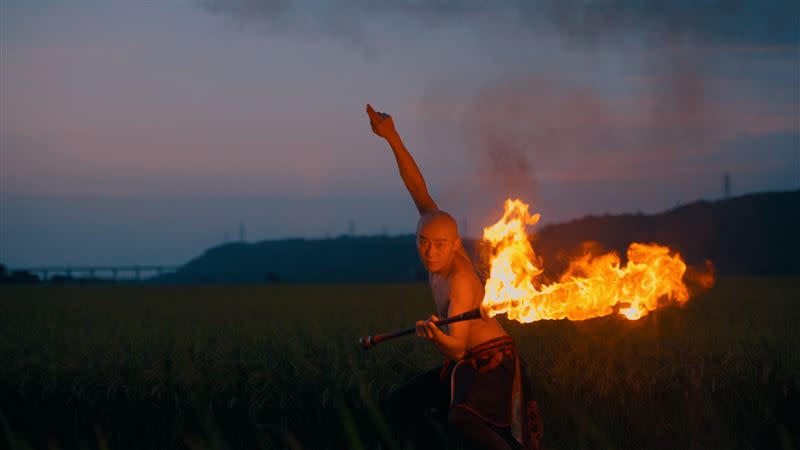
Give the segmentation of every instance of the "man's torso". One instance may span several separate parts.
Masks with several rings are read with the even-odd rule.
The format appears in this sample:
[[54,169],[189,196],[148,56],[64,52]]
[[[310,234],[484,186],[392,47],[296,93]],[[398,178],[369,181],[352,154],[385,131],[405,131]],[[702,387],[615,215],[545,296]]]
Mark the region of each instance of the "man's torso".
[[[477,275],[469,258],[464,253],[455,255],[454,269],[447,277],[431,272],[429,281],[434,297],[437,314],[440,318],[448,318],[449,300],[452,279],[457,275],[467,275],[458,278],[469,283],[472,300],[471,309],[480,307],[484,294],[484,288]],[[484,320],[470,320],[466,349],[469,350],[481,343],[494,338],[508,335],[496,319],[492,318]],[[446,333],[450,332],[446,326],[441,329]]]

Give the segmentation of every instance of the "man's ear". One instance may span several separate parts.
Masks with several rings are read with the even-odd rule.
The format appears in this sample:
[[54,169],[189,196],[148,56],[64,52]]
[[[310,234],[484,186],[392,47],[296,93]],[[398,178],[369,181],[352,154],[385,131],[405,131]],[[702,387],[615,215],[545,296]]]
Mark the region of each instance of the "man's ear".
[[456,251],[462,246],[462,242],[460,237],[457,237],[454,242],[454,251]]

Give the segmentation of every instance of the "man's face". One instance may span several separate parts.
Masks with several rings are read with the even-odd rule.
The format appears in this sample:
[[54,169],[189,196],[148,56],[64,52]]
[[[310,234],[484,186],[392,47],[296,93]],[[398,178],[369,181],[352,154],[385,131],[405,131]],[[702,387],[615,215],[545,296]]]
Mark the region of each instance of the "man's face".
[[454,258],[456,250],[460,244],[460,240],[454,230],[442,221],[438,221],[434,220],[419,227],[417,233],[417,248],[421,261],[427,270],[431,272],[439,272],[450,267]]

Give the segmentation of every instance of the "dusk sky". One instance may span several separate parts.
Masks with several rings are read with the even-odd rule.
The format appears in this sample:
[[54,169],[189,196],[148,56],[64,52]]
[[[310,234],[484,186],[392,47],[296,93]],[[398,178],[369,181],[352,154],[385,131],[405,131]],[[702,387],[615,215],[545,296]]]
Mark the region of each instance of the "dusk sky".
[[366,102],[389,114],[422,170],[434,199],[466,226],[466,234],[475,237],[498,217],[504,197],[515,196],[531,203],[545,225],[605,213],[658,212],[699,199],[720,199],[724,172],[731,173],[733,194],[800,188],[800,12],[795,1],[646,2],[629,0],[583,1],[333,1],[292,0],[74,1],[0,0],[0,262],[11,267],[71,264],[181,264],[229,238],[237,240],[240,220],[245,223],[248,242],[289,237],[318,238],[346,233],[351,220],[357,234],[412,234],[418,215],[400,179],[388,144],[372,134],[364,109]]

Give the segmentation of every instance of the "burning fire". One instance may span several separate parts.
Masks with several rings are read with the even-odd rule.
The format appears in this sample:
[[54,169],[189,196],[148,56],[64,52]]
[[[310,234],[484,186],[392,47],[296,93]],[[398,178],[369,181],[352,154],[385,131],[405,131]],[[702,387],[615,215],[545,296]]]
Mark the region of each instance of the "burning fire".
[[628,261],[623,268],[616,252],[596,256],[586,254],[571,262],[568,269],[558,282],[546,285],[541,282],[542,267],[537,266],[537,259],[525,229],[525,225],[532,225],[538,222],[540,214],[530,215],[528,205],[521,201],[508,199],[504,205],[505,211],[503,218],[495,224],[484,229],[484,239],[492,248],[490,276],[485,287],[485,294],[481,307],[488,317],[503,313],[509,318],[525,323],[546,319],[558,319],[581,320],[608,315],[616,311],[631,320],[637,320],[664,303],[672,301],[682,304],[690,298],[687,288],[682,280],[687,267],[678,254],[671,255],[668,247],[652,244],[631,243],[627,252]]

